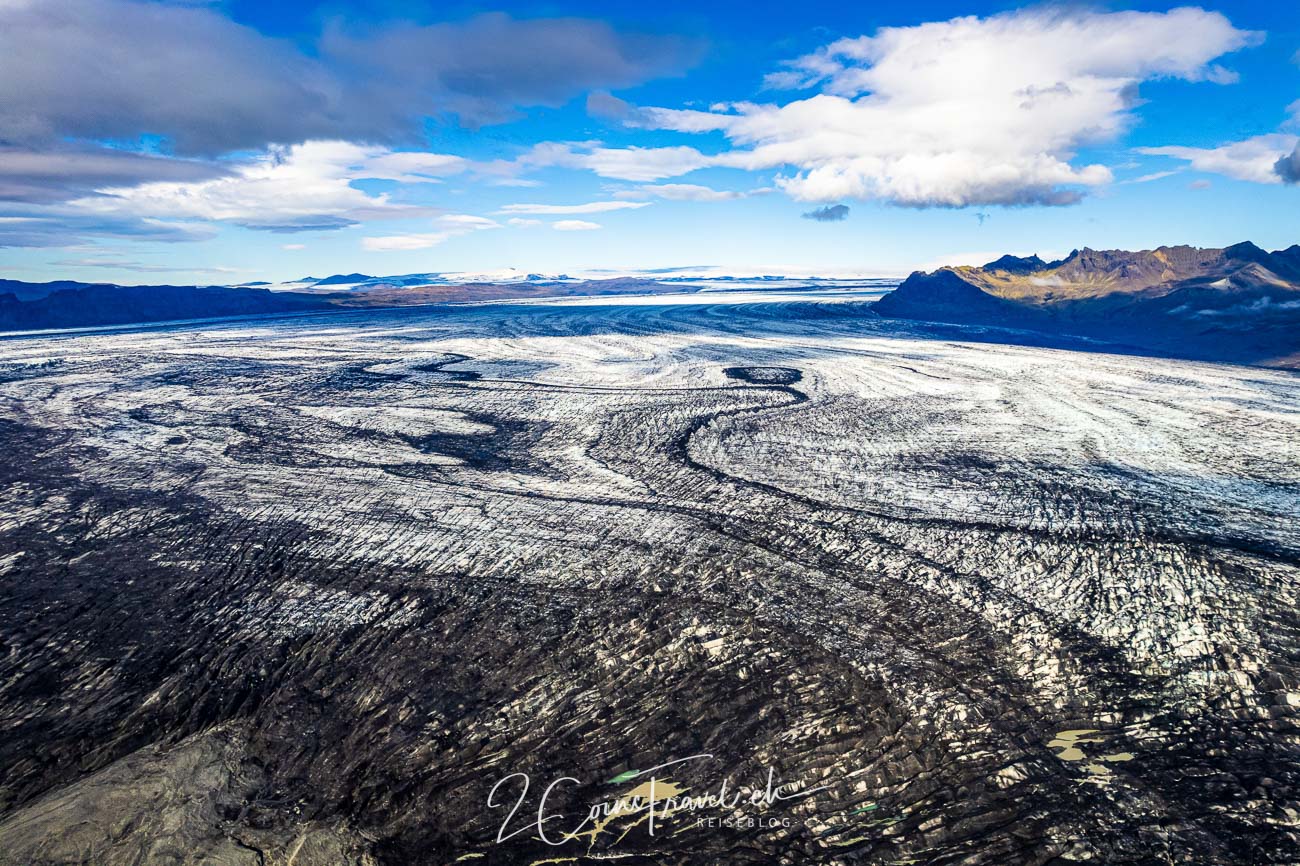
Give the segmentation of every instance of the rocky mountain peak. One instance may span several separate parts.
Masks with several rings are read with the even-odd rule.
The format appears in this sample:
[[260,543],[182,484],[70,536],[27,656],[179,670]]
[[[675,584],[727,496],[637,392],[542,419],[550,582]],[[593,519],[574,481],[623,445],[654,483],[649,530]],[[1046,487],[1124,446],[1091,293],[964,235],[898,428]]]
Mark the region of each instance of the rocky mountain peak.
[[1004,256],[979,268],[947,268],[933,274],[915,274],[874,306],[884,316],[1072,334],[1199,357],[1288,365],[1299,355],[1295,334],[1300,333],[1300,244],[1271,253],[1252,243],[1243,242],[1221,249],[1176,245],[1141,251],[1077,249],[1061,262],[1045,263],[1038,257]]

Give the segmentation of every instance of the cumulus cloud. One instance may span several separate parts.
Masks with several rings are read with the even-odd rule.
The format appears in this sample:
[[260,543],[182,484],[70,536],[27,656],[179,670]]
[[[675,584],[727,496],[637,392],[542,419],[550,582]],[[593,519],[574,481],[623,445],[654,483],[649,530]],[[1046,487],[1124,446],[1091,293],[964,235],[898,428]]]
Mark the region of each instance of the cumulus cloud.
[[355,178],[376,176],[368,167],[371,160],[383,161],[389,154],[385,149],[341,142],[317,141],[276,149],[232,167],[230,175],[196,182],[152,182],[130,187],[105,188],[96,196],[74,200],[71,204],[88,213],[172,220],[196,220],[226,222],[249,228],[280,232],[333,229],[377,219],[393,219],[435,214],[432,209],[394,203],[387,194],[369,194],[351,185]]
[[[1030,100],[1053,88],[1072,89],[1076,82],[1105,90],[1157,76],[1226,83],[1237,80],[1233,73],[1210,62],[1223,54],[1259,41],[1262,35],[1236,30],[1225,16],[1186,6],[1166,13],[1104,13],[1065,8],[1021,11],[982,19],[973,16],[909,27],[882,28],[875,36],[843,39],[787,64],[788,70],[767,76],[768,86],[789,89],[824,85],[825,92],[852,97],[865,93],[940,94],[954,90],[975,91],[988,84]],[[1113,77],[1120,81],[1107,83],[1097,80]],[[1161,42],[1178,36],[1176,44]]]
[[848,216],[850,211],[849,207],[843,204],[838,204],[821,207],[802,214],[802,218],[820,222],[837,222],[845,220]]
[[499,213],[506,214],[537,214],[550,215],[598,213],[629,209],[636,209],[648,206],[650,202],[610,201],[598,201],[575,205],[519,204],[512,204],[506,205],[500,209]]
[[575,231],[585,231],[594,230],[602,228],[600,224],[592,222],[580,220],[560,220],[552,223],[553,230],[570,232]]
[[1075,154],[1082,146],[1114,139],[1129,126],[1139,83],[1160,77],[1226,83],[1234,76],[1213,61],[1258,40],[1257,34],[1239,30],[1219,13],[1187,8],[1161,13],[1106,13],[1071,8],[1025,10],[984,18],[969,17],[910,27],[883,28],[871,36],[841,40],[793,62],[767,80],[769,87],[787,89],[819,88],[823,92],[783,104],[737,103],[699,111],[645,108],[636,112],[636,123],[691,133],[721,131],[737,149],[711,157],[700,155],[696,166],[721,165],[754,170],[794,168],[777,183],[798,200],[881,199],[905,206],[1068,204],[1079,200],[1088,188],[1111,182],[1112,174],[1104,165],[1073,165]]
[[326,138],[391,143],[420,140],[425,117],[452,114],[471,126],[508,119],[517,106],[558,105],[592,88],[624,87],[685,69],[699,53],[699,45],[676,37],[622,33],[601,22],[574,18],[517,20],[502,14],[481,15],[463,22],[423,26],[402,23],[355,32],[340,24],[328,29],[309,51],[238,24],[211,7],[123,0],[5,0],[0,9],[0,129],[11,144],[55,141],[64,138],[133,140],[143,134],[164,136],[178,152],[211,154]]
[[1187,162],[1193,170],[1218,174],[1240,180],[1276,184],[1285,180],[1280,167],[1300,141],[1297,136],[1278,133],[1273,133],[1209,148],[1170,146],[1138,148],[1138,152],[1148,155],[1169,157]]
[[1275,173],[1284,183],[1291,184],[1300,183],[1300,143],[1297,144],[1291,153],[1278,159],[1274,166]]
[[384,193],[365,192],[352,184],[359,179],[384,179],[406,184],[424,183],[472,170],[472,162],[457,156],[425,152],[395,152],[381,146],[367,146],[335,141],[313,141],[287,147],[272,147],[255,156],[215,160],[180,159],[101,146],[64,144],[46,149],[0,147],[0,203],[10,217],[22,217],[30,225],[4,227],[4,246],[48,246],[62,224],[69,244],[89,234],[146,239],[190,239],[210,237],[212,230],[168,230],[165,225],[176,222],[225,222],[256,229],[284,232],[341,228],[366,221],[435,215],[436,209],[399,204]]

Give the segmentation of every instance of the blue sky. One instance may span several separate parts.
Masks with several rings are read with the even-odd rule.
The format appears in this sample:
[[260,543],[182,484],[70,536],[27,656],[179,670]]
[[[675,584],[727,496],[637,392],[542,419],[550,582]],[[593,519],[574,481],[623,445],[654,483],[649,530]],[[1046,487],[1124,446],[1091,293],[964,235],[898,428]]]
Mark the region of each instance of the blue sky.
[[548,272],[708,266],[727,271],[890,274],[947,262],[975,263],[1003,252],[1062,254],[1077,246],[1138,248],[1177,243],[1216,247],[1248,238],[1272,249],[1300,241],[1300,18],[1280,3],[1037,5],[942,3],[564,2],[493,5],[372,0],[321,4],[118,0],[9,0],[0,6],[0,258],[7,278],[149,282],[241,282],[346,272],[492,271],[503,268]]

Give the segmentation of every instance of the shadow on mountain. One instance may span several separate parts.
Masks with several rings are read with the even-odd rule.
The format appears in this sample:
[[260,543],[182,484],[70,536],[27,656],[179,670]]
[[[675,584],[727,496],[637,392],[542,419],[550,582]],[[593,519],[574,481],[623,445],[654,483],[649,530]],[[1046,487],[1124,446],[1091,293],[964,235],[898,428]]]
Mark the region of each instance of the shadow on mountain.
[[915,273],[875,305],[874,310],[885,317],[1024,330],[1094,339],[1164,355],[1196,359],[1282,367],[1300,366],[1300,245],[1270,253],[1247,242],[1219,250],[1179,246],[1140,252],[1077,250],[1064,260],[1046,264],[1036,256],[1021,258],[1005,256],[982,267],[949,267],[930,273]]

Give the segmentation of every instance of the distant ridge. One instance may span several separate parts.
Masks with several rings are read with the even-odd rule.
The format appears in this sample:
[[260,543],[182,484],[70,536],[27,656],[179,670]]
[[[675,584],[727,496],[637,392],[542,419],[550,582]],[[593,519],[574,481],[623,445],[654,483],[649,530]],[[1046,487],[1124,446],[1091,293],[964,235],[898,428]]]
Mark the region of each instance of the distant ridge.
[[[273,291],[262,288],[211,286],[128,286],[72,283],[30,284],[5,281],[0,286],[0,330],[58,329],[305,311],[332,308],[326,297]],[[58,286],[53,291],[38,292],[24,287]]]
[[[31,283],[9,280],[0,281],[0,331],[76,328],[280,313],[454,303],[563,296],[677,293],[694,289],[652,280],[629,278],[587,281],[544,278],[505,283],[493,282],[430,283],[425,274],[375,278],[356,274],[334,276],[307,286],[275,290],[251,283],[234,286],[115,285],[74,282]],[[358,285],[350,282],[354,276],[369,281]],[[334,289],[317,289],[332,280]]]
[[359,273],[353,273],[351,274],[337,274],[329,277],[314,281],[316,286],[323,286],[353,284],[367,282],[376,279],[376,277]]
[[0,279],[0,295],[11,294],[20,301],[30,301],[45,297],[54,292],[63,289],[75,289],[84,288],[94,284],[75,281],[64,280],[41,283],[34,283],[5,279]]
[[1288,367],[1300,366],[1300,244],[1273,253],[1247,242],[1220,249],[1177,246],[1138,251],[1076,249],[1064,260],[1048,263],[1037,257],[1004,256],[981,267],[947,267],[931,273],[917,272],[874,305],[875,312],[888,317],[1035,330],[1050,334],[1083,336],[1186,357]]
[[997,270],[1015,274],[1025,274],[1047,269],[1061,263],[1046,264],[1037,254],[1022,258],[1009,255],[1005,255],[995,261],[984,266],[984,270]]

